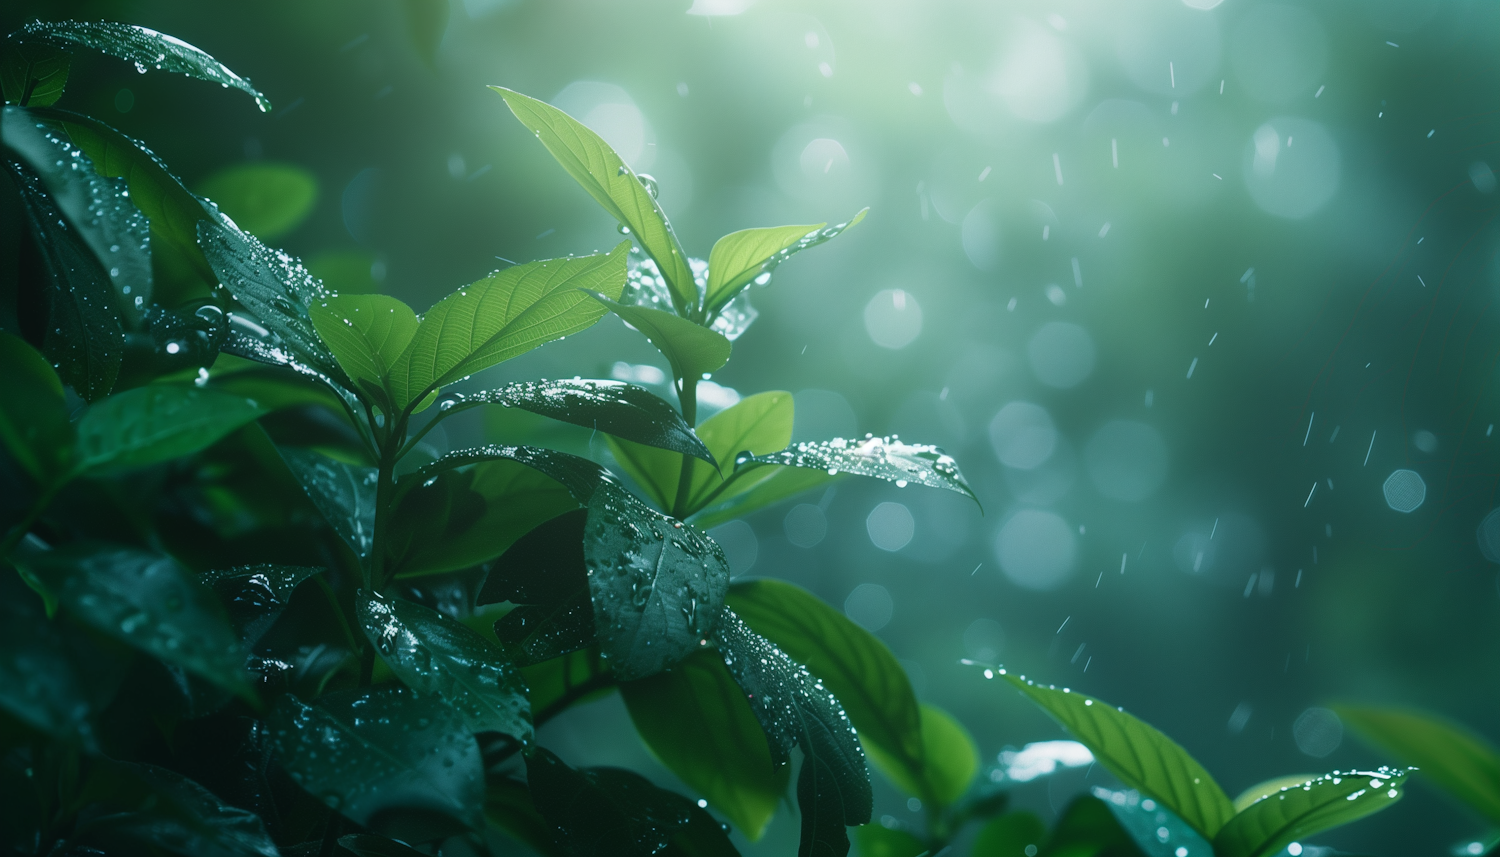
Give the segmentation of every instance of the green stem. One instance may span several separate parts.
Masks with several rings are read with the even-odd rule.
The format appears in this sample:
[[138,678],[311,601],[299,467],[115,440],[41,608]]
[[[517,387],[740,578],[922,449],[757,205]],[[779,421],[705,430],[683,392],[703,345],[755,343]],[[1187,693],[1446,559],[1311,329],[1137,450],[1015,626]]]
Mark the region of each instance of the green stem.
[[[689,513],[687,506],[691,490],[694,456],[683,453],[679,482],[671,515],[680,519]],[[683,418],[689,426],[696,427],[696,390],[698,378],[678,378],[680,404]]]
[[58,493],[71,480],[71,473],[58,479],[43,490],[26,514],[26,516],[11,529],[0,544],[0,562],[4,562],[28,532]]

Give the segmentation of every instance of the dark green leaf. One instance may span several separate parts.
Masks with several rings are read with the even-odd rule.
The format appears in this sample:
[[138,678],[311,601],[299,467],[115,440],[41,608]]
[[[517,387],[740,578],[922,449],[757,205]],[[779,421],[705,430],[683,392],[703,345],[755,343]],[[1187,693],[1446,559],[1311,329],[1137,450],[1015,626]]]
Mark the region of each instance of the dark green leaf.
[[461,472],[446,471],[412,484],[400,498],[391,526],[389,542],[395,573],[403,578],[469,568],[499,556],[539,524],[578,506],[570,493],[550,477],[513,461],[487,461]]
[[338,843],[340,847],[360,857],[423,857],[424,853],[398,841],[377,834],[363,833],[346,835],[339,838]]
[[437,51],[445,32],[449,15],[449,3],[445,0],[403,0],[409,35],[413,45],[428,67],[434,65]]
[[1469,806],[1491,823],[1500,825],[1500,753],[1485,739],[1465,727],[1422,712],[1388,708],[1338,706],[1333,709],[1343,721],[1374,745],[1419,770],[1419,778],[1426,778]]
[[582,702],[613,690],[613,680],[609,673],[607,662],[602,658],[597,646],[590,646],[547,661],[522,668],[523,675],[529,688],[533,711],[539,714],[564,703],[566,699],[579,693],[580,688],[597,688],[573,701]]
[[459,713],[435,697],[420,697],[403,687],[387,686],[325,695],[311,706],[290,695],[283,697],[270,718],[283,765],[300,786],[358,824],[365,825],[382,812],[398,809],[426,810],[450,816],[477,830],[483,825],[484,776],[478,746]]
[[1286,787],[1261,799],[1230,819],[1212,839],[1216,857],[1268,857],[1279,852],[1289,843],[1353,821],[1388,807],[1401,797],[1408,772],[1386,768],[1375,771],[1331,773],[1300,786]]
[[860,857],[919,857],[930,852],[926,845],[914,835],[904,830],[886,827],[878,823],[871,823],[854,828],[854,837]]
[[[793,417],[793,397],[789,392],[773,391],[753,395],[716,414],[697,427],[697,435],[718,465],[694,462],[688,496],[683,507],[689,516],[711,501],[718,502],[743,492],[775,471],[766,467],[725,484],[734,474],[734,459],[739,452],[767,453],[783,449],[790,441]],[[639,443],[611,441],[611,448],[622,467],[662,509],[672,509],[679,488],[682,457]]]
[[800,443],[785,450],[771,454],[742,456],[735,463],[740,468],[769,464],[822,470],[832,475],[844,473],[877,478],[896,483],[898,487],[915,484],[955,491],[979,502],[960,472],[956,461],[934,445],[910,444],[891,438],[869,436],[862,440],[835,439],[830,441]]
[[584,536],[584,552],[599,643],[615,674],[623,680],[645,677],[675,663],[695,649],[712,629],[728,583],[729,568],[720,547],[696,529],[647,507],[597,464],[573,455],[530,447],[488,446],[451,453],[416,473],[422,479],[451,468],[486,460],[507,459],[528,465],[560,482],[589,510]]
[[1107,805],[1096,797],[1080,795],[1067,807],[1055,824],[1051,834],[1040,853],[1045,857],[1146,857],[1122,828]]
[[199,245],[218,278],[248,313],[231,312],[231,334],[226,350],[235,355],[274,365],[286,365],[324,381],[337,389],[349,389],[349,381],[329,349],[318,335],[310,318],[310,307],[327,301],[332,295],[296,260],[282,252],[269,249],[252,236],[237,229],[225,219],[197,223]]
[[115,292],[114,305],[129,318],[138,319],[140,307],[152,301],[152,272],[147,218],[130,202],[126,181],[104,177],[94,166],[91,159],[60,134],[39,121],[34,114],[24,108],[5,107],[0,129],[5,144],[41,179],[55,205],[67,219],[70,229],[82,239],[106,272]]
[[142,73],[148,68],[182,74],[249,93],[263,112],[270,111],[271,103],[245,79],[239,76],[201,50],[180,40],[144,27],[110,22],[81,22],[77,21],[45,22],[37,21],[25,26],[17,35],[24,42],[42,42],[65,46],[76,45],[95,50],[134,63]]
[[198,186],[201,194],[212,201],[242,229],[266,241],[274,240],[292,231],[312,213],[318,197],[318,183],[315,175],[307,169],[293,164],[268,161],[257,161],[238,164],[213,173]]
[[551,829],[537,811],[526,784],[509,777],[492,775],[488,779],[485,804],[485,815],[489,823],[529,846],[540,854],[551,855],[556,853]]
[[494,634],[520,664],[533,665],[593,645],[596,638],[587,567],[583,555],[583,541],[587,512],[580,509],[555,517],[527,533],[494,563],[476,601],[481,605],[507,601],[517,606],[494,623]]
[[250,811],[227,805],[199,784],[165,768],[127,763],[112,763],[96,768],[87,790],[91,796],[104,797],[112,807],[131,806],[131,810],[109,814],[85,823],[75,836],[82,843],[106,846],[112,851],[128,841],[145,847],[152,853],[164,852],[191,857],[277,857],[279,852],[260,818]]
[[[816,488],[825,487],[843,477],[822,471],[790,467],[775,467],[765,466],[745,472],[741,478],[750,483],[750,490],[739,492],[727,501],[714,503],[702,509],[689,519],[702,529],[711,529],[723,523],[743,517],[755,511],[799,495]],[[763,472],[767,474],[764,478],[757,478]]]
[[789,768],[773,763],[766,738],[744,696],[716,652],[702,648],[672,668],[645,679],[621,683],[620,690],[638,732],[656,757],[752,840],[759,840],[786,790]]
[[907,760],[886,753],[882,745],[867,738],[868,734],[850,711],[851,718],[861,730],[864,747],[871,761],[902,790],[921,799],[925,803],[946,807],[955,803],[966,793],[979,766],[978,748],[965,728],[949,714],[936,706],[924,703],[921,707],[921,727],[922,753],[919,766],[913,769]]
[[[279,841],[294,837],[287,830],[298,821],[298,807],[288,805],[283,775],[275,759],[275,749],[269,726],[263,720],[245,716],[211,716],[177,722],[172,732],[171,741],[177,770],[209,790],[227,804],[251,811],[261,818],[270,834]],[[306,808],[310,802],[299,802]]]
[[645,307],[622,304],[606,295],[594,294],[594,298],[643,335],[668,359],[675,377],[679,379],[697,379],[718,369],[727,363],[732,349],[731,341],[720,334],[666,311]]
[[308,450],[280,447],[278,452],[309,497],[328,523],[360,558],[367,557],[373,545],[378,468],[348,464]]
[[495,731],[510,735],[525,744],[532,740],[532,723],[526,688],[515,665],[510,662],[498,646],[464,625],[422,605],[361,590],[356,599],[356,611],[363,631],[398,678],[422,696],[434,694],[459,713],[472,732]]
[[526,759],[529,787],[537,810],[551,827],[561,852],[571,856],[617,855],[621,857],[647,857],[658,854],[677,854],[686,857],[719,857],[738,854],[721,827],[707,813],[682,796],[660,789],[638,774],[618,768],[571,769],[547,749],[539,748]]
[[715,626],[714,637],[727,668],[746,695],[767,737],[773,759],[785,763],[793,746],[801,746],[803,760],[797,787],[798,802],[803,821],[799,857],[828,854],[842,857],[849,849],[845,827],[866,824],[870,819],[873,798],[865,761],[855,731],[837,698],[807,670],[745,624],[732,609],[725,607]]
[[391,386],[396,406],[404,408],[443,386],[565,336],[587,329],[604,314],[580,289],[618,295],[624,284],[628,242],[623,242],[607,254],[540,261],[508,268],[464,287],[438,302],[425,315],[405,351],[392,367]]
[[418,319],[409,306],[395,298],[382,295],[336,295],[309,306],[309,314],[314,327],[352,381],[369,395],[374,391],[375,399],[391,411],[388,393],[391,369],[410,342],[418,327]]
[[[1036,814],[1028,811],[1016,811],[994,818],[980,829],[971,846],[970,857],[1033,857],[1039,851],[1047,836],[1046,826]],[[1034,849],[1027,853],[1028,845]]]
[[188,455],[210,446],[229,433],[259,418],[265,411],[252,400],[210,388],[161,384],[137,388],[110,396],[91,405],[77,424],[76,469],[86,472],[101,472],[149,465]]
[[769,274],[793,254],[828,241],[862,221],[868,212],[866,207],[845,223],[826,228],[825,223],[809,226],[790,226],[748,229],[722,236],[715,244],[710,254],[708,278],[704,302],[706,318],[715,316],[743,289],[758,278]]
[[1094,754],[1096,760],[1128,786],[1166,806],[1206,839],[1211,839],[1235,813],[1231,802],[1207,771],[1180,746],[1152,726],[1106,703],[1065,688],[1045,687],[1001,670],[1001,676],[1054,717]]
[[64,381],[88,402],[108,394],[118,378],[125,351],[125,322],[116,303],[118,297],[105,269],[77,231],[69,227],[38,176],[15,161],[6,160],[21,196],[31,235],[20,243],[21,280],[42,283],[45,323],[42,350]]
[[752,630],[769,640],[794,660],[806,666],[838,699],[853,725],[859,730],[861,742],[902,788],[927,802],[934,799],[931,788],[926,784],[923,717],[904,669],[883,642],[804,589],[785,581],[767,579],[735,583],[725,600]]
[[227,601],[227,610],[246,646],[251,646],[265,634],[289,604],[293,592],[300,583],[325,570],[321,568],[272,564],[259,564],[209,571],[200,576],[199,581],[214,590]]
[[25,723],[58,739],[78,742],[91,751],[98,751],[96,719],[104,707],[115,684],[110,678],[123,670],[118,658],[90,643],[82,634],[72,633],[65,622],[49,619],[42,600],[7,568],[0,568],[0,651],[7,653],[0,661],[0,707]]
[[[499,404],[506,407],[514,407],[562,421],[590,428],[653,448],[697,457],[712,465],[715,457],[673,407],[644,388],[618,381],[573,379],[569,380],[516,382],[497,389],[475,393],[445,395],[438,404],[442,410],[452,412],[484,404]],[[671,455],[672,459],[680,463],[680,455]]]
[[602,138],[581,123],[551,105],[501,87],[490,87],[503,97],[515,116],[532,131],[565,170],[613,217],[634,235],[666,280],[679,313],[690,314],[698,309],[699,291],[686,257],[658,202],[633,172]]
[[6,367],[0,373],[0,440],[23,469],[42,485],[50,483],[67,469],[73,446],[73,429],[68,419],[62,386],[55,372],[44,357],[21,339],[9,333],[0,332],[0,366]]
[[1092,793],[1107,805],[1121,827],[1148,857],[1211,857],[1215,853],[1210,843],[1172,812],[1149,798],[1144,798],[1135,791],[1116,791],[1095,787]]
[[53,45],[29,43],[11,36],[0,47],[0,90],[6,103],[28,106],[48,106],[56,102],[63,93],[70,69],[70,57],[67,52]]
[[247,654],[217,599],[169,557],[122,547],[75,545],[31,553],[14,561],[36,578],[65,610],[83,622],[144,651],[169,664],[179,666],[226,689],[249,696],[248,676],[244,668]]

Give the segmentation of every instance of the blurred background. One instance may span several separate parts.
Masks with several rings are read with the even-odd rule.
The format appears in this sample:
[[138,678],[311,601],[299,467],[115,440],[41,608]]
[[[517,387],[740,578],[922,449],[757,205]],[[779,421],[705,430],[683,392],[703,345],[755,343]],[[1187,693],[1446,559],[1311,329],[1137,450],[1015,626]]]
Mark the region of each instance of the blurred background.
[[[189,184],[343,291],[385,291],[421,308],[504,264],[605,249],[620,239],[612,223],[484,86],[497,83],[553,102],[599,131],[635,169],[657,178],[661,201],[690,253],[703,258],[719,234],[751,226],[842,221],[869,205],[869,219],[835,242],[795,258],[751,296],[759,315],[704,398],[721,406],[762,389],[795,392],[798,440],[875,432],[941,445],[957,457],[985,508],[950,493],[851,480],[715,529],[738,575],[786,577],[813,590],[890,644],[923,697],[957,714],[992,764],[1005,749],[1064,736],[1048,718],[959,659],[987,661],[1114,701],[1175,737],[1212,770],[1231,794],[1274,775],[1384,764],[1322,706],[1341,701],[1423,706],[1500,739],[1500,539],[1497,366],[1500,228],[1493,222],[1500,151],[1496,6],[1467,0],[1007,0],[670,0],[267,0],[259,3],[12,0],[0,15],[7,32],[36,16],[116,19],[160,29],[202,47],[265,90],[275,109],[261,114],[244,95],[78,53],[63,106],[100,116],[153,148]],[[658,382],[661,356],[612,317],[587,333],[523,356],[474,382],[581,375]],[[1316,841],[1365,854],[1441,854],[1480,828],[1433,789],[1417,785],[1397,807]],[[542,740],[574,764],[626,764],[668,784],[614,697],[582,707],[543,729]],[[439,445],[550,435],[605,460],[606,445],[588,434],[475,411],[434,434]],[[1047,815],[1108,775],[1084,766],[1016,787],[1017,802]],[[788,810],[746,854],[790,854],[798,823]],[[877,777],[877,814],[917,823],[921,813]],[[19,219],[7,195],[0,264],[13,271]],[[268,211],[256,194],[299,200]]]

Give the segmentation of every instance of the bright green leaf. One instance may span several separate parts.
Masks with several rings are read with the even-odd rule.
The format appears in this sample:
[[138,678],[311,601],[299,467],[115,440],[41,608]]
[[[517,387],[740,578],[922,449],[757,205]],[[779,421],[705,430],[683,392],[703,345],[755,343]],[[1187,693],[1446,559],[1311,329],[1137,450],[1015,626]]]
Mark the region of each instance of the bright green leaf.
[[978,748],[971,735],[951,714],[931,704],[923,703],[921,707],[921,717],[924,754],[923,779],[926,789],[926,799],[943,806],[953,805],[967,791],[979,767],[980,761]]
[[904,830],[888,828],[878,823],[871,823],[854,828],[854,840],[858,847],[859,857],[920,857],[931,852],[926,845],[914,835]]
[[189,385],[148,385],[111,396],[94,403],[77,423],[76,468],[84,472],[110,471],[158,463],[197,452],[266,413],[255,401],[217,390]]
[[199,184],[198,189],[201,195],[211,200],[242,229],[266,241],[274,240],[291,232],[312,213],[318,198],[318,184],[316,176],[309,170],[293,164],[268,161],[254,161],[238,164],[215,172]]
[[414,311],[398,299],[383,295],[336,295],[309,307],[309,316],[318,334],[331,350],[342,368],[355,383],[364,385],[367,396],[373,389],[380,398],[386,397],[391,370],[417,331],[419,323]]
[[79,544],[17,556],[13,561],[42,584],[69,614],[98,630],[247,698],[251,693],[245,667],[247,654],[216,596],[194,580],[170,557],[129,548]]
[[25,42],[39,42],[65,46],[83,46],[134,63],[141,70],[151,68],[181,74],[243,91],[251,95],[264,113],[271,109],[271,103],[244,78],[236,74],[205,52],[181,40],[141,26],[99,21],[87,22],[72,21],[50,22],[37,21],[25,26],[14,36]]
[[468,627],[427,607],[403,600],[361,590],[356,597],[356,613],[364,633],[399,679],[421,695],[435,694],[460,714],[472,732],[496,731],[507,734],[526,744],[532,739],[532,722],[526,688],[518,672],[499,647]]
[[[1016,811],[994,818],[980,829],[972,844],[970,851],[971,857],[1034,857],[1045,841],[1047,834],[1046,826],[1036,814],[1028,811]],[[1027,852],[1027,846],[1034,848],[1031,852]]]
[[765,455],[742,456],[736,463],[737,468],[750,468],[767,464],[821,470],[833,475],[844,473],[877,478],[896,483],[898,487],[915,484],[955,491],[979,502],[962,475],[955,460],[938,447],[924,444],[909,444],[895,439],[871,436],[861,440],[837,438],[830,441],[799,443],[785,450]]
[[1134,716],[1093,698],[1065,689],[1041,686],[1022,677],[1002,672],[1001,676],[1054,717],[1094,754],[1096,760],[1129,787],[1155,799],[1179,816],[1208,840],[1234,815],[1234,808],[1222,789],[1196,760],[1167,736]]
[[1214,853],[1219,857],[1271,857],[1291,842],[1346,824],[1390,806],[1402,796],[1408,772],[1382,768],[1377,771],[1332,773],[1298,786],[1286,787],[1255,802],[1228,821],[1213,838]]
[[876,760],[888,763],[899,785],[926,801],[933,791],[926,785],[923,717],[904,669],[883,642],[811,593],[791,583],[771,578],[732,584],[726,602],[746,624],[812,673],[837,697],[850,720],[859,731],[862,744],[880,755]]
[[657,758],[752,840],[759,840],[786,790],[789,767],[773,763],[764,733],[744,696],[716,653],[702,648],[677,665],[652,677],[620,684],[620,691],[638,732]]
[[26,42],[13,37],[0,44],[0,89],[6,103],[19,105],[25,100],[25,106],[36,107],[50,106],[62,96],[69,73],[71,57],[67,52],[54,45]]
[[1500,825],[1500,754],[1489,741],[1464,727],[1430,714],[1401,709],[1335,705],[1334,710],[1342,720],[1370,742],[1403,762],[1418,767],[1418,778],[1426,778],[1472,808],[1492,824]]
[[68,419],[62,386],[56,374],[45,358],[23,340],[9,333],[0,332],[0,401],[0,440],[23,469],[41,484],[48,484],[66,470],[73,446],[73,429]]
[[503,97],[515,116],[531,130],[566,171],[614,218],[629,229],[666,279],[678,312],[687,315],[698,308],[698,290],[687,257],[655,198],[603,139],[579,122],[551,105],[501,87],[490,87]]
[[1317,778],[1319,774],[1297,774],[1272,778],[1247,788],[1233,799],[1233,805],[1236,813],[1242,811],[1253,803],[1273,793],[1280,791],[1283,787],[1300,786]]
[[459,712],[435,696],[419,696],[402,686],[386,686],[323,695],[311,706],[289,694],[283,697],[269,718],[283,764],[297,784],[361,826],[388,810],[425,810],[450,816],[477,830],[483,827],[484,776],[479,747]]
[[710,255],[704,314],[705,318],[713,318],[742,290],[753,281],[767,282],[758,278],[769,274],[793,254],[828,241],[862,221],[868,212],[866,207],[845,223],[829,227],[825,224],[748,229],[722,236],[715,244]]
[[464,287],[440,301],[423,315],[414,337],[393,368],[391,380],[396,407],[404,407],[436,389],[549,342],[588,328],[603,316],[603,309],[591,301],[583,289],[617,296],[624,284],[628,242],[623,242],[608,254],[548,260],[508,268]]
[[595,293],[594,298],[642,334],[668,359],[675,377],[679,379],[697,379],[722,367],[729,359],[732,347],[730,341],[722,335],[664,310],[621,304],[605,295]]

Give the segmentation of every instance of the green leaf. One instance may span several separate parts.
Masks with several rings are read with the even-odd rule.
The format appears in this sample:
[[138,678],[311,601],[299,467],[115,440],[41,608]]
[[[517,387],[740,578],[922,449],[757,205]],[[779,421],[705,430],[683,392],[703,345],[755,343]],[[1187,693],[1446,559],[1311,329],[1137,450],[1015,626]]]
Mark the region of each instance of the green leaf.
[[844,473],[877,478],[896,483],[898,487],[914,484],[950,490],[968,496],[978,504],[978,500],[964,479],[955,460],[934,445],[910,444],[891,438],[868,436],[862,440],[835,439],[830,441],[799,443],[782,451],[765,455],[741,456],[736,462],[738,469],[768,464],[822,470],[832,475]]
[[0,440],[23,469],[40,484],[49,484],[67,469],[73,446],[73,429],[68,419],[62,386],[55,372],[44,357],[20,338],[9,333],[0,332],[0,378]]
[[410,40],[420,56],[429,67],[434,66],[437,52],[446,30],[449,14],[449,3],[445,0],[402,0],[404,8]]
[[67,47],[75,45],[87,48],[134,63],[139,71],[151,68],[181,74],[243,91],[254,97],[262,112],[269,112],[272,104],[244,78],[240,77],[205,52],[183,41],[144,27],[110,22],[83,22],[75,21],[47,22],[37,21],[25,26],[12,37],[27,43],[39,42]]
[[392,369],[391,384],[396,406],[403,408],[443,386],[565,336],[587,329],[604,314],[581,289],[618,295],[624,284],[628,242],[623,242],[608,254],[541,261],[508,268],[451,293],[424,314],[413,338]]
[[[789,392],[773,391],[753,395],[714,415],[698,427],[697,435],[718,465],[693,462],[691,480],[686,502],[682,506],[689,516],[710,502],[719,502],[739,494],[771,475],[771,467],[740,479],[733,479],[735,456],[741,452],[767,453],[783,449],[790,441],[793,417],[793,397]],[[662,509],[673,509],[679,486],[682,461],[681,456],[627,441],[611,441],[611,448],[622,467]]]
[[487,461],[461,472],[445,472],[420,482],[411,481],[393,513],[389,542],[393,569],[398,577],[412,577],[469,568],[502,555],[519,539],[542,523],[579,506],[570,493],[550,477],[513,461]]
[[226,220],[198,222],[197,226],[200,248],[222,284],[247,312],[230,312],[231,334],[224,350],[241,357],[274,365],[285,365],[326,382],[336,390],[347,390],[350,383],[335,357],[316,332],[310,317],[310,307],[327,301],[332,295],[294,258],[270,249]]
[[1318,774],[1296,774],[1276,777],[1261,782],[1244,790],[1233,799],[1233,805],[1237,814],[1253,803],[1288,786],[1300,786],[1318,777]]
[[1106,703],[1065,688],[1045,687],[1002,671],[1001,676],[1054,717],[1094,754],[1095,758],[1126,785],[1163,804],[1209,840],[1236,813],[1227,796],[1205,769],[1180,746],[1152,726]]
[[384,401],[386,411],[392,411],[386,392],[389,388],[391,370],[416,333],[419,323],[414,311],[398,299],[382,295],[336,295],[309,306],[309,315],[314,328],[352,381],[366,393]]
[[479,605],[507,602],[518,605],[494,623],[494,634],[519,664],[534,665],[595,644],[596,638],[593,609],[583,548],[587,511],[580,509],[557,516],[527,533],[494,563],[476,600]]
[[491,774],[487,779],[485,814],[490,825],[500,828],[517,840],[529,846],[540,855],[553,855],[557,853],[554,843],[551,829],[537,811],[526,784],[511,777]]
[[1095,786],[1091,793],[1106,804],[1120,826],[1148,857],[1176,857],[1180,852],[1185,857],[1211,857],[1215,853],[1209,842],[1171,811],[1134,791],[1113,791]]
[[704,304],[706,317],[713,318],[743,289],[762,276],[769,278],[770,273],[793,254],[828,241],[862,221],[868,212],[866,207],[845,223],[826,228],[826,224],[748,229],[722,236],[712,248]]
[[239,631],[240,638],[248,648],[266,633],[289,604],[292,594],[298,585],[325,570],[318,567],[295,566],[275,564],[257,564],[209,571],[199,576],[199,582],[212,589],[225,599],[230,619]]
[[523,446],[491,446],[453,452],[416,472],[422,480],[445,470],[482,460],[507,459],[528,465],[558,481],[589,509],[583,543],[599,644],[618,678],[625,681],[654,674],[687,656],[699,646],[717,619],[730,573],[721,548],[695,528],[647,507],[598,464],[565,453]]
[[484,791],[483,766],[478,745],[460,713],[435,697],[420,697],[403,687],[388,686],[323,695],[311,706],[290,695],[283,696],[270,718],[281,761],[298,785],[356,823],[367,826],[374,817],[393,809],[424,810],[451,816],[473,829],[482,828]]
[[903,830],[885,827],[878,823],[871,823],[854,828],[854,839],[857,844],[860,857],[920,857],[931,852],[926,845],[914,835]]
[[0,46],[0,90],[6,103],[19,105],[24,101],[26,106],[50,106],[62,96],[69,73],[71,57],[68,53],[53,45],[26,43],[12,36]]
[[1484,738],[1462,726],[1427,713],[1402,709],[1350,706],[1335,706],[1334,710],[1342,720],[1373,745],[1418,768],[1420,778],[1426,778],[1469,806],[1492,824],[1500,825],[1500,753]]
[[533,712],[545,712],[581,687],[592,684],[600,689],[574,700],[581,703],[613,691],[613,685],[607,663],[601,656],[597,646],[590,646],[541,663],[523,667],[522,672],[530,692]]
[[211,200],[242,229],[267,242],[291,232],[311,214],[316,204],[319,190],[316,177],[311,171],[293,164],[270,161],[255,161],[238,164],[218,171],[202,181],[198,188],[202,196]]
[[1122,828],[1106,803],[1093,796],[1080,796],[1072,801],[1055,824],[1050,836],[1040,852],[1043,857],[1084,857],[1089,854],[1104,857],[1146,857],[1131,838]]
[[615,219],[630,230],[666,280],[679,314],[689,315],[698,309],[699,292],[685,253],[655,198],[633,172],[602,138],[579,122],[551,105],[501,87],[492,86],[522,124],[532,131],[565,170]]
[[[1036,814],[1028,811],[1016,811],[994,818],[980,829],[971,846],[970,857],[1034,857],[1046,840],[1047,832],[1046,826]],[[1028,855],[1027,846],[1034,848]]]
[[[85,789],[85,799],[94,798],[95,807],[73,836],[80,845],[103,845],[112,852],[127,843],[145,847],[145,853],[168,853],[194,857],[276,857],[280,853],[260,818],[251,811],[227,805],[205,787],[170,770],[149,765],[112,762],[95,768]],[[98,802],[124,812],[100,813]]]
[[356,611],[363,631],[391,669],[408,686],[423,696],[436,695],[458,712],[472,732],[495,731],[505,733],[526,744],[532,740],[532,723],[526,688],[517,669],[496,645],[466,626],[422,605],[361,590],[356,599]]
[[622,304],[603,294],[593,294],[594,298],[642,334],[668,359],[675,377],[679,379],[697,379],[718,369],[727,363],[732,347],[730,340],[720,334],[666,311],[645,307]]
[[423,857],[424,853],[401,842],[376,834],[363,833],[340,836],[338,842],[340,847],[360,857]]
[[107,397],[91,405],[77,424],[76,469],[85,472],[103,472],[150,465],[196,453],[266,413],[255,401],[210,388],[161,384],[137,388]]
[[618,381],[573,379],[569,380],[516,382],[497,389],[468,394],[447,394],[438,402],[441,410],[451,413],[485,404],[495,404],[518,408],[564,422],[586,427],[667,452],[673,460],[680,462],[680,454],[692,455],[713,465],[715,457],[672,406],[643,388]]
[[79,544],[15,557],[16,564],[36,579],[72,616],[104,633],[247,698],[253,698],[244,666],[247,654],[216,597],[187,574],[172,558],[129,548]]
[[[691,522],[703,529],[709,529],[817,488],[823,488],[844,477],[840,475],[830,475],[826,472],[792,467],[779,467],[763,466],[744,472],[741,478],[749,482],[750,488],[723,502],[712,503],[690,517]],[[762,473],[766,474],[761,478],[756,478]]]
[[905,671],[883,642],[811,593],[789,582],[771,579],[734,583],[725,601],[754,632],[766,638],[794,660],[802,664],[837,697],[850,721],[859,731],[862,744],[903,789],[925,801],[934,799],[926,783],[923,717]]
[[1271,857],[1291,842],[1353,821],[1388,807],[1401,797],[1408,772],[1381,767],[1378,771],[1331,773],[1300,786],[1286,787],[1261,799],[1230,819],[1212,839],[1216,857]]
[[0,569],[0,648],[7,656],[0,659],[0,707],[28,725],[57,739],[78,744],[97,753],[99,736],[96,724],[125,668],[119,657],[72,630],[67,623],[50,619],[41,599],[7,569]]
[[796,788],[802,821],[799,857],[848,853],[847,827],[869,823],[874,801],[865,761],[853,728],[838,699],[804,667],[754,631],[727,605],[715,625],[714,640],[731,674],[747,697],[767,739],[774,761],[786,763],[794,746],[801,747],[803,760]]
[[[936,806],[947,807],[958,801],[968,789],[980,764],[978,748],[966,729],[947,712],[924,702],[921,706],[921,728],[922,750],[919,766],[913,771],[910,760],[886,753],[879,743],[865,739],[865,750],[872,761],[904,791]],[[856,728],[860,728],[860,721],[850,714]],[[870,734],[861,729],[862,737]]]
[[378,468],[348,464],[308,450],[278,446],[278,452],[294,476],[327,522],[360,558],[367,558],[373,546]]
[[717,822],[687,798],[660,788],[634,772],[616,768],[571,769],[547,749],[538,748],[526,760],[529,787],[537,810],[552,828],[561,853],[585,857],[616,854],[620,857],[649,857],[665,851],[695,857],[720,857],[739,854]]
[[789,767],[773,763],[765,735],[745,698],[716,652],[701,649],[670,669],[650,677],[620,684],[620,692],[639,734],[657,758],[753,841],[760,839],[786,790]]

